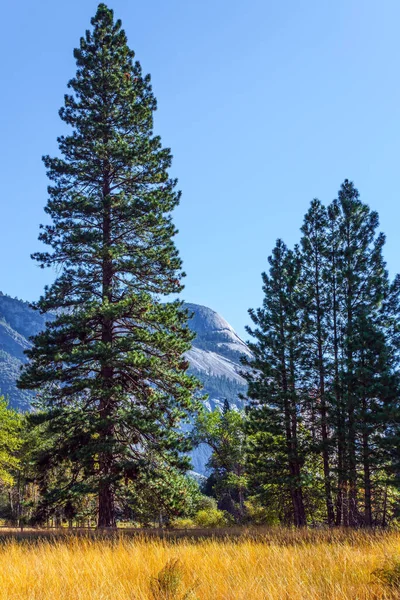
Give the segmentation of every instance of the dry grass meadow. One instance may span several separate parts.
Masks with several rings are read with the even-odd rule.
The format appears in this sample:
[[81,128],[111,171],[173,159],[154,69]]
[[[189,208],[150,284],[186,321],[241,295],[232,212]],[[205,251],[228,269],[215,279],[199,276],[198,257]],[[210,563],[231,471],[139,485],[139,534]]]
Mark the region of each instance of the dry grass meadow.
[[[400,565],[393,566],[400,557],[400,533],[394,532],[296,531],[276,529],[255,532],[249,532],[223,537],[171,537],[167,539],[123,534],[112,537],[61,535],[44,537],[29,533],[21,535],[2,534],[0,541],[0,600],[262,600],[359,600],[391,598],[400,598]],[[382,576],[382,568],[388,570]]]

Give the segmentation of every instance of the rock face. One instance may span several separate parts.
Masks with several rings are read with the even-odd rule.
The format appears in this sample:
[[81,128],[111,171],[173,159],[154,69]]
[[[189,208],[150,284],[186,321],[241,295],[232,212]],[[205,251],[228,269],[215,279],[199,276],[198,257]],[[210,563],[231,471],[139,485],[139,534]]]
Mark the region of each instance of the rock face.
[[[231,326],[216,312],[206,307],[194,304],[185,305],[192,316],[188,324],[196,334],[192,348],[187,354],[190,365],[190,371],[198,377],[209,397],[204,403],[209,410],[222,408],[225,397],[232,406],[242,410],[243,404],[238,395],[246,391],[246,383],[240,374],[241,368],[240,359],[242,355],[250,356],[250,351]],[[29,338],[39,332],[45,327],[46,317],[31,308],[29,304],[0,293],[0,393],[8,397],[12,406],[21,410],[29,410],[34,395],[32,392],[17,390],[16,381],[21,366],[25,360],[24,352],[30,345]],[[192,453],[193,470],[203,474],[209,455],[208,447],[200,447]]]
[[[205,402],[205,406],[211,411],[223,408],[224,398],[228,400],[232,408],[243,409],[243,402],[238,395],[247,391],[246,383],[240,373],[243,368],[240,362],[240,357],[244,355],[251,356],[249,349],[232,328],[218,313],[209,308],[194,304],[185,304],[189,311],[193,315],[189,322],[191,329],[197,334],[192,344],[192,348],[187,354],[190,364],[190,371],[197,376],[204,386],[204,392],[208,394],[208,398]],[[208,446],[202,444],[191,453],[193,469],[196,473],[204,474],[206,470],[206,465],[210,455],[210,450]]]
[[205,402],[209,409],[213,410],[217,407],[222,407],[225,397],[232,404],[238,408],[242,408],[243,404],[238,395],[246,389],[246,383],[240,373],[243,368],[240,363],[240,357],[244,355],[251,356],[249,349],[232,328],[219,314],[209,308],[194,304],[185,304],[189,311],[193,315],[188,324],[196,334],[192,348],[187,354],[191,366],[190,370],[203,382],[205,392],[209,394],[209,399]]

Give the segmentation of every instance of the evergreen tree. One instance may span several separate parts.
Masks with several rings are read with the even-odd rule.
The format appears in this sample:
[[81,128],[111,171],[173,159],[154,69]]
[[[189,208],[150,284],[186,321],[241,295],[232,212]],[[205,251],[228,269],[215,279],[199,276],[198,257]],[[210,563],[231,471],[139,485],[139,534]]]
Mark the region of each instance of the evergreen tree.
[[[262,273],[264,298],[262,308],[248,311],[256,328],[247,328],[248,333],[256,340],[248,345],[255,359],[242,361],[251,369],[243,374],[249,383],[248,394],[250,401],[248,409],[249,422],[248,427],[251,443],[248,459],[250,472],[261,485],[286,486],[291,498],[293,523],[297,526],[306,525],[306,519],[303,494],[302,465],[304,461],[304,449],[299,428],[301,421],[302,392],[301,356],[303,352],[301,306],[299,294],[300,270],[300,261],[297,252],[289,251],[282,241],[278,241],[269,260],[270,266],[269,274]],[[275,461],[279,458],[283,462],[276,464],[271,471],[271,461],[261,464],[261,457],[269,457],[271,443],[275,450]]]
[[305,217],[302,229],[303,236],[301,240],[302,256],[303,303],[306,328],[306,345],[308,350],[304,357],[304,366],[309,378],[308,385],[310,389],[309,400],[312,405],[311,416],[312,427],[314,430],[314,404],[317,404],[316,410],[318,417],[318,428],[316,448],[321,450],[323,459],[325,494],[328,524],[332,526],[335,520],[332,493],[332,477],[330,459],[332,444],[328,424],[330,419],[329,406],[331,402],[329,396],[330,370],[329,357],[331,342],[331,320],[332,298],[329,292],[328,273],[331,267],[329,256],[328,237],[327,233],[328,223],[327,212],[318,199],[314,199]]
[[342,317],[341,268],[341,257],[342,247],[339,229],[340,219],[340,209],[338,201],[334,200],[328,207],[327,211],[328,217],[328,224],[327,239],[329,268],[327,272],[328,286],[327,293],[331,300],[331,314],[330,318],[331,336],[331,355],[332,375],[331,386],[332,390],[331,401],[331,427],[335,430],[336,444],[336,458],[337,486],[335,525],[348,525],[347,484],[347,476],[345,467],[346,445],[345,416],[345,409],[343,393],[343,371],[344,373],[342,348],[343,336]]
[[348,495],[348,525],[353,526],[359,524],[357,469],[357,433],[358,425],[357,418],[362,401],[357,392],[357,348],[360,342],[361,323],[371,322],[384,299],[387,286],[387,277],[382,256],[382,248],[385,240],[383,234],[377,235],[378,214],[360,201],[358,190],[346,179],[339,190],[338,203],[340,208],[339,231],[341,250],[339,257],[340,279],[342,304],[341,309],[342,316],[344,371],[343,388],[344,393],[346,442],[345,468],[349,484]]
[[101,3],[92,22],[92,30],[86,32],[74,54],[77,64],[77,74],[68,84],[73,93],[67,96],[59,117],[72,129],[71,134],[58,137],[60,156],[43,158],[51,183],[46,211],[53,223],[42,228],[40,240],[51,247],[51,251],[33,255],[42,267],[58,267],[59,275],[37,304],[41,312],[56,311],[57,317],[43,332],[34,338],[34,347],[27,353],[30,361],[19,382],[22,389],[40,389],[41,407],[50,432],[55,440],[53,460],[61,462],[66,460],[73,465],[68,491],[98,494],[98,527],[115,527],[115,496],[124,480],[134,481],[151,466],[152,456],[157,455],[160,463],[181,470],[187,466],[182,454],[187,444],[178,426],[193,408],[192,396],[198,382],[186,373],[188,365],[182,354],[190,347],[192,335],[187,326],[187,315],[179,301],[162,304],[160,298],[182,291],[181,261],[172,239],[176,232],[170,213],[178,205],[180,194],[168,173],[172,154],[153,133],[153,114],[157,107],[148,75],[143,76],[140,64],[135,62],[120,21],[115,21],[111,10]]

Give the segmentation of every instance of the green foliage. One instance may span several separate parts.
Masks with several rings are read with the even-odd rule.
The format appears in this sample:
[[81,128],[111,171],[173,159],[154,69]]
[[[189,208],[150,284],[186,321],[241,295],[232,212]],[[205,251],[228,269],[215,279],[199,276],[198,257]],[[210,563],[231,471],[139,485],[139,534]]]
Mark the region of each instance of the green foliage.
[[134,482],[128,482],[119,495],[124,514],[134,521],[146,525],[156,522],[162,525],[180,517],[192,517],[201,505],[202,496],[197,481],[165,465],[161,468],[158,464],[153,470],[140,474]]
[[244,505],[244,498],[247,485],[247,479],[245,471],[245,448],[244,415],[239,411],[231,410],[228,401],[222,413],[218,411],[209,412],[205,410],[200,411],[193,431],[194,444],[205,443],[210,446],[212,453],[207,466],[211,471],[211,476],[213,484],[213,491],[220,502],[228,497],[232,506],[235,501],[238,507],[231,511],[239,518],[243,517]]
[[304,374],[302,368],[302,359],[305,351],[302,335],[303,322],[300,304],[301,259],[297,248],[294,252],[287,249],[282,240],[278,240],[272,254],[269,258],[270,270],[262,275],[264,296],[262,309],[248,311],[255,325],[254,329],[248,328],[249,334],[256,340],[248,345],[255,358],[243,361],[250,368],[244,375],[249,383],[248,394],[250,401],[247,409],[248,419],[247,428],[250,439],[248,457],[251,484],[256,492],[264,495],[266,490],[276,496],[281,496],[283,489],[290,495],[292,506],[292,519],[295,525],[305,525],[306,521],[303,492],[303,481],[304,475],[302,467],[308,448],[301,424],[303,418],[301,408],[303,400]]
[[171,521],[170,520],[169,526],[170,528],[175,529],[191,529],[196,527],[196,523],[195,523],[194,519],[186,517],[179,517],[181,518],[176,518]]
[[38,406],[54,445],[50,458],[53,464],[66,465],[65,476],[70,481],[59,488],[69,498],[94,492],[99,498],[99,527],[115,526],[117,495],[124,481],[137,481],[154,463],[161,469],[183,471],[188,467],[183,452],[189,448],[179,424],[194,410],[193,395],[198,386],[196,379],[186,373],[188,364],[183,355],[189,349],[193,335],[187,325],[188,315],[179,301],[163,303],[162,298],[183,290],[181,262],[172,238],[177,234],[170,214],[179,202],[180,194],[168,173],[172,160],[171,153],[153,133],[153,116],[156,106],[149,75],[143,75],[139,61],[135,62],[120,21],[115,21],[111,10],[101,3],[91,25],[74,53],[77,65],[77,74],[69,83],[70,93],[59,115],[72,132],[58,138],[60,156],[43,158],[51,184],[46,211],[52,222],[41,229],[40,239],[51,250],[34,254],[41,267],[59,267],[57,280],[46,291],[37,306],[43,312],[54,311],[58,315],[34,340],[34,347],[26,353],[30,360],[19,381],[20,389],[41,390]]
[[270,526],[279,525],[280,522],[279,517],[279,507],[271,503],[265,504],[260,502],[258,498],[254,497],[248,499],[245,504],[246,508],[246,515],[249,522],[254,525],[261,526]]
[[199,500],[198,506],[198,510],[204,510],[208,511],[209,510],[216,509],[217,507],[217,503],[215,498],[206,495],[202,495]]

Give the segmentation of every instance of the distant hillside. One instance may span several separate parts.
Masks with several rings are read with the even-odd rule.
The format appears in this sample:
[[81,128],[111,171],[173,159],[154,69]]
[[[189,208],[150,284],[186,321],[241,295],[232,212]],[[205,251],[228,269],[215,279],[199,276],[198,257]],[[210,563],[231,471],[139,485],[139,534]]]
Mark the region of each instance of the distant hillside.
[[[205,403],[209,411],[222,407],[225,398],[238,409],[242,408],[242,402],[238,396],[246,390],[245,380],[240,376],[240,356],[250,354],[246,345],[227,322],[216,312],[206,307],[194,304],[185,305],[193,315],[189,322],[190,327],[197,334],[192,348],[187,354],[190,364],[190,371],[200,379],[209,398]],[[31,402],[34,396],[32,392],[17,390],[16,381],[21,366],[25,360],[24,352],[30,345],[29,338],[42,330],[47,318],[31,308],[27,303],[0,293],[0,393],[8,397],[12,406],[21,410],[29,410]],[[193,454],[193,469],[202,473],[209,454],[208,448],[199,448]]]
[[8,397],[12,406],[21,410],[28,410],[35,393],[31,392],[18,390],[16,386],[16,381],[21,366],[26,359],[23,351],[30,347],[29,338],[38,333],[44,328],[47,319],[37,311],[32,310],[28,303],[10,297],[0,292],[0,393]]

